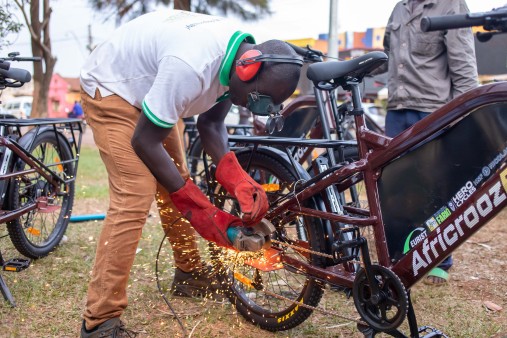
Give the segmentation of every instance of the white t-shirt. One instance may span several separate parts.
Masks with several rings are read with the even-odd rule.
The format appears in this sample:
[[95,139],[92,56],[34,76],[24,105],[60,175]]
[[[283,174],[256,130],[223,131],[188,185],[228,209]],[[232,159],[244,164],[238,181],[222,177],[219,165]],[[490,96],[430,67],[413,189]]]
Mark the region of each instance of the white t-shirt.
[[[114,93],[134,106],[142,109],[151,121],[161,127],[170,127],[176,123],[180,117],[187,117],[202,113],[211,108],[221,96],[227,92],[228,87],[219,81],[219,73],[225,71],[220,67],[225,55],[230,53],[231,38],[239,33],[234,25],[223,18],[178,10],[164,10],[143,15],[129,22],[115,31],[109,40],[96,47],[85,63],[81,71],[81,84],[85,92],[94,97],[97,88],[103,98]],[[249,34],[241,33],[241,41],[236,42],[236,49],[245,38],[254,41]]]

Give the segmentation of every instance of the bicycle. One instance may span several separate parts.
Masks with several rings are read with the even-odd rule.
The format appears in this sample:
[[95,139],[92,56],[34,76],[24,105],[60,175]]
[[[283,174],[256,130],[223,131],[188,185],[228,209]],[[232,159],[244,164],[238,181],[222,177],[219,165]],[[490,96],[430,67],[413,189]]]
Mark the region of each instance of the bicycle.
[[[418,327],[409,290],[434,267],[502,210],[507,205],[507,81],[487,84],[458,97],[393,139],[371,131],[366,126],[360,100],[360,82],[374,69],[388,59],[383,52],[373,52],[352,60],[341,62],[321,62],[308,66],[308,77],[314,83],[318,107],[320,111],[337,110],[335,102],[321,99],[340,86],[352,94],[353,109],[347,113],[354,117],[359,159],[351,163],[336,163],[312,176],[290,153],[273,147],[316,147],[334,149],[348,145],[344,140],[279,138],[268,136],[244,137],[230,136],[230,142],[246,145],[235,152],[244,169],[264,187],[270,202],[270,209],[265,217],[276,227],[269,248],[257,253],[244,254],[213,248],[216,268],[222,270],[230,299],[240,314],[249,321],[269,331],[287,330],[301,324],[317,309],[326,284],[342,289],[351,296],[360,319],[348,318],[335,312],[330,314],[355,322],[359,331],[369,338],[383,332],[396,337],[406,337],[398,328],[407,319],[410,337],[446,337],[440,330],[428,326]],[[492,35],[507,32],[507,6],[486,13],[423,19],[423,29],[448,29],[460,27],[483,26]],[[208,170],[209,196],[215,204],[236,215],[240,213],[238,204],[211,178],[212,170]],[[358,185],[364,185],[367,206],[354,204],[347,200],[329,200],[329,189],[341,194]],[[367,237],[367,229],[371,229],[373,237]],[[339,211],[333,211],[331,205],[338,205]],[[345,233],[350,235],[348,240],[342,238]],[[318,168],[318,158],[312,162]]]
[[[185,154],[186,156],[187,166],[189,170],[190,177],[203,191],[207,191],[207,185],[205,177],[205,171],[203,165],[203,159],[204,153],[201,139],[198,132],[197,125],[193,118],[183,121],[185,122],[184,137]],[[251,135],[252,126],[247,124],[227,124],[226,127],[229,134],[246,135]]]
[[[6,223],[9,236],[15,248],[22,254],[30,259],[38,259],[46,256],[57,247],[66,231],[72,210],[75,188],[75,183],[82,133],[80,119],[61,118],[17,119],[4,116],[0,120],[0,204],[3,208],[0,212],[0,223]],[[0,90],[9,87],[20,87],[31,80],[31,74],[25,70],[10,67],[11,61],[41,61],[37,57],[18,57],[19,53],[10,53],[8,57],[0,58]],[[2,294],[14,306],[14,301],[6,285],[2,283]],[[9,262],[4,262],[0,253],[0,263],[5,269]]]

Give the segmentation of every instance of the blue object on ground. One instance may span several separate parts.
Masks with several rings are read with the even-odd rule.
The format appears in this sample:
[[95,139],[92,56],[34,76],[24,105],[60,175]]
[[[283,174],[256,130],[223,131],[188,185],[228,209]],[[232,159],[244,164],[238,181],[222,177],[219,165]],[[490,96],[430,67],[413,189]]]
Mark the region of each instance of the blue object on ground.
[[105,218],[105,214],[88,214],[86,215],[74,215],[70,217],[70,222],[80,222],[98,220],[102,220]]

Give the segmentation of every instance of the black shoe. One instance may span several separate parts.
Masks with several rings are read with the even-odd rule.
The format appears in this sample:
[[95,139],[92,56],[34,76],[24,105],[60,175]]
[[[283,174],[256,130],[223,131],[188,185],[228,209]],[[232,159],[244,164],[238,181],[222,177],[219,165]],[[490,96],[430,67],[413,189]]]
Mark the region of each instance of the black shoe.
[[220,283],[210,267],[203,267],[187,273],[176,267],[174,278],[171,289],[172,295],[183,297],[194,297],[211,299],[218,302],[222,302],[226,300],[226,297],[220,287]]
[[133,331],[126,329],[123,322],[118,318],[112,318],[97,326],[91,330],[87,330],[85,326],[85,321],[83,320],[81,331],[81,338],[108,338],[106,337],[115,338],[130,338],[137,337],[137,333]]

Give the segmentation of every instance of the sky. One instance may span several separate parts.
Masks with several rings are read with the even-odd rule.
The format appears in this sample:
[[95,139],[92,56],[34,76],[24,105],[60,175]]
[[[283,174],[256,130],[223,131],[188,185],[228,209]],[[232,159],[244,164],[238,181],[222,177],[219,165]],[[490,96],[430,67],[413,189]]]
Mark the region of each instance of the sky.
[[[105,40],[115,28],[114,20],[106,20],[110,13],[98,13],[91,10],[87,0],[52,0],[52,9],[51,30],[53,53],[58,57],[55,72],[65,77],[78,77],[80,68],[88,53],[87,46],[89,36],[87,27],[90,27],[94,45]],[[279,39],[284,40],[304,38],[318,38],[318,34],[329,32],[329,0],[271,0],[271,7],[273,14],[259,21],[249,23],[245,23],[236,18],[232,18],[242,30],[252,33],[256,37],[257,43],[270,39]],[[338,0],[338,31],[364,31],[368,28],[381,27],[385,26],[390,15],[392,9],[399,0]],[[0,50],[2,56],[12,51],[18,51],[23,55],[31,55],[28,30],[24,29],[15,36],[8,37],[14,44]],[[477,12],[486,11],[506,4],[507,0],[466,0],[471,12]],[[21,67],[31,70],[28,65],[19,63],[15,67]]]

